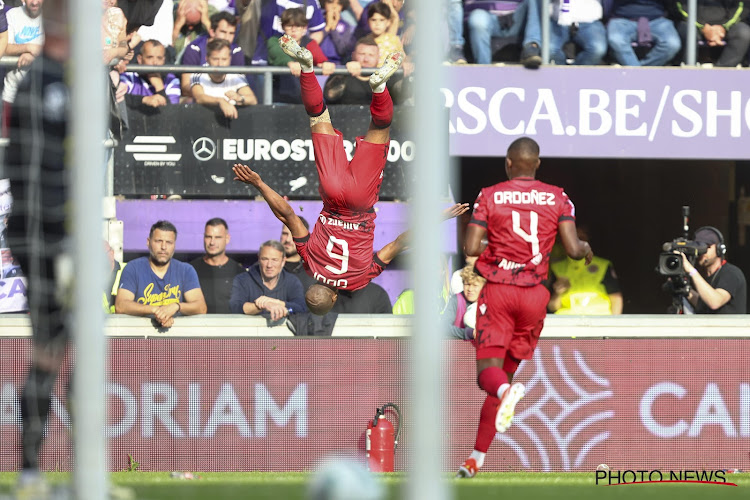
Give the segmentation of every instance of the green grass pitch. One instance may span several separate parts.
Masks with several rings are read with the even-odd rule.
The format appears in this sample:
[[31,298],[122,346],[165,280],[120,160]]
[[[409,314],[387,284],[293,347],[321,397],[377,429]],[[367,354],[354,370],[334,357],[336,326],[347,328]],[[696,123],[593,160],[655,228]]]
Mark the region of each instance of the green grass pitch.
[[[463,500],[482,500],[501,499],[505,500],[568,499],[592,500],[613,499],[661,500],[665,499],[694,500],[731,499],[750,498],[750,473],[726,474],[727,481],[737,483],[738,487],[700,484],[655,484],[604,486],[594,485],[594,473],[516,473],[481,473],[472,480],[454,480],[447,476],[445,483],[451,494],[447,497]],[[312,474],[300,472],[246,472],[200,473],[201,478],[194,480],[173,479],[168,472],[118,472],[111,475],[112,483],[133,489],[138,500],[211,500],[234,499],[283,500],[304,500],[306,483]],[[380,475],[386,485],[389,500],[403,498],[401,494],[406,481],[406,475],[397,473]],[[0,473],[0,498],[7,498],[17,477],[17,473]],[[55,484],[69,481],[69,473],[48,473],[48,479]]]

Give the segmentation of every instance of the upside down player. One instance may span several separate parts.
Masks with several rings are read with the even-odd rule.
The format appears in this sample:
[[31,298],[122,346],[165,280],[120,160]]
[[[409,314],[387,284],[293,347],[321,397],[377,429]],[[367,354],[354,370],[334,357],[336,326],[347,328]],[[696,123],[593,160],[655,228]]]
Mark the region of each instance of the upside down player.
[[[349,163],[344,147],[342,133],[333,128],[321,89],[313,71],[312,54],[286,34],[278,40],[284,51],[299,62],[302,68],[300,81],[303,104],[309,116],[316,164],[320,182],[319,190],[324,206],[311,235],[287,202],[261,180],[260,176],[245,165],[234,164],[235,179],[257,187],[277,218],[289,228],[307,272],[320,283],[308,287],[305,297],[308,310],[321,316],[331,310],[337,298],[336,289],[353,291],[363,288],[372,279],[380,274],[389,262],[405,248],[407,235],[403,234],[373,255],[375,205],[381,185],[390,140],[389,131],[393,113],[393,104],[385,83],[402,64],[403,56],[400,52],[390,54],[383,66],[371,75],[369,83],[373,91],[370,126],[364,138],[358,136],[353,159]],[[453,217],[465,212],[468,206],[459,204],[446,211],[447,217]]]
[[473,478],[482,464],[496,432],[505,432],[510,426],[516,405],[526,392],[523,384],[511,382],[521,360],[531,358],[543,326],[550,292],[541,283],[547,276],[549,257],[558,230],[565,252],[573,259],[585,258],[588,265],[593,257],[590,245],[577,237],[574,206],[562,188],[536,181],[535,175],[540,163],[538,145],[533,139],[524,136],[514,141],[507,150],[505,169],[509,180],[483,189],[478,196],[467,232],[464,248],[466,255],[479,257],[474,267],[487,281],[478,300],[475,338],[478,386],[488,393],[481,411],[474,451],[459,469],[456,477]]

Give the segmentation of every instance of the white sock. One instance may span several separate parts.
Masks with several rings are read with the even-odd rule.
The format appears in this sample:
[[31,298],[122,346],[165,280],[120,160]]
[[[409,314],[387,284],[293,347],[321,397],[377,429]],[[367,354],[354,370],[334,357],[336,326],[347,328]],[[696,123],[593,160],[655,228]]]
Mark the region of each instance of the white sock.
[[387,82],[384,82],[382,83],[373,89],[373,93],[381,93],[385,91]]
[[477,468],[481,468],[483,465],[486,454],[486,453],[475,450],[473,450],[469,458],[471,458],[475,459],[477,466]]
[[509,388],[510,384],[506,383],[503,383],[499,388],[497,392],[497,397],[502,400],[503,396],[503,393]]

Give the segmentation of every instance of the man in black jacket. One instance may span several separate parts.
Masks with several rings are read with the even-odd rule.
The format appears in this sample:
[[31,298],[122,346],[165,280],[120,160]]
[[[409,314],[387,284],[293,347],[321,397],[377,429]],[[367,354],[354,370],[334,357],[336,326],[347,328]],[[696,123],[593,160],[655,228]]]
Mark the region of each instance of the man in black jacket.
[[236,314],[263,315],[274,323],[290,314],[307,311],[302,285],[297,277],[283,269],[285,261],[284,248],[277,240],[268,240],[261,245],[259,253],[259,262],[250,267],[247,272],[239,274],[234,278],[230,303],[231,312]]
[[[696,25],[698,42],[702,42],[708,46],[711,59],[717,67],[734,67],[742,63],[744,57],[750,47],[750,27],[743,21],[747,18],[749,9],[744,7],[744,3],[739,0],[698,0]],[[688,16],[686,2],[677,2],[676,5],[681,19],[677,26],[682,40],[683,47],[685,47],[688,30],[687,20]]]

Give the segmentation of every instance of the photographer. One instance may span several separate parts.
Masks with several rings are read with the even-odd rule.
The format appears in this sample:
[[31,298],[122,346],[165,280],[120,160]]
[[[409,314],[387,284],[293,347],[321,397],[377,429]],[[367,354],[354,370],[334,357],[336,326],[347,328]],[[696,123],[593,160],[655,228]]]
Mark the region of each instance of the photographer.
[[745,276],[739,268],[725,260],[726,248],[722,234],[719,230],[711,226],[705,226],[698,229],[695,233],[694,240],[708,246],[706,253],[700,256],[697,262],[698,270],[691,264],[685,254],[681,253],[684,270],[692,280],[693,286],[687,298],[693,307],[696,314],[746,314],[746,283]]

